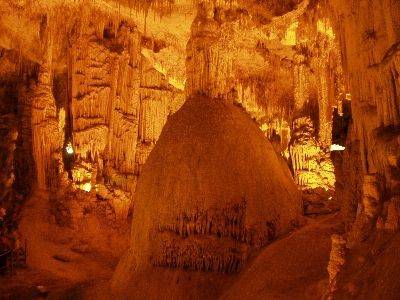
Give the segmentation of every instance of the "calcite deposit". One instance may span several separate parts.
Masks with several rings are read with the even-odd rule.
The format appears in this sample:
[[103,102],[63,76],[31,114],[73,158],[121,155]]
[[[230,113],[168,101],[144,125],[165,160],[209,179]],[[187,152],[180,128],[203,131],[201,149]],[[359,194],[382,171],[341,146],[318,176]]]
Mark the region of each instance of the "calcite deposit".
[[[207,297],[216,297],[218,290],[209,291],[201,287],[202,282],[213,279],[215,275],[209,275],[205,272],[238,273],[256,252],[299,224],[302,208],[301,198],[287,167],[283,168],[283,159],[276,155],[271,145],[248,115],[240,108],[203,96],[187,100],[181,109],[169,119],[158,142],[149,157],[141,173],[136,190],[131,251],[120,263],[112,280],[111,286],[113,297],[126,299],[147,293],[149,298],[157,298],[162,294],[169,299],[203,299]],[[178,284],[179,289],[164,291],[164,285],[171,275],[165,271],[166,266],[177,277],[193,276],[192,282]],[[186,270],[198,271],[194,275]],[[130,289],[133,282],[136,289]]]

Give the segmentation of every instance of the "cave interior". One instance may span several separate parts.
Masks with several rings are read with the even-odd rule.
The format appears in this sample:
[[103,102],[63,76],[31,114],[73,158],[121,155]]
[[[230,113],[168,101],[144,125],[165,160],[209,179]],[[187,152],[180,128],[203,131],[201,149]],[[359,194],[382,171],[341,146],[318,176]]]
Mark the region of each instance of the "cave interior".
[[0,250],[8,260],[0,260],[0,299],[181,299],[400,299],[400,0],[239,0],[235,1],[185,0],[0,0],[0,164],[3,170],[0,175],[1,231],[14,250]]

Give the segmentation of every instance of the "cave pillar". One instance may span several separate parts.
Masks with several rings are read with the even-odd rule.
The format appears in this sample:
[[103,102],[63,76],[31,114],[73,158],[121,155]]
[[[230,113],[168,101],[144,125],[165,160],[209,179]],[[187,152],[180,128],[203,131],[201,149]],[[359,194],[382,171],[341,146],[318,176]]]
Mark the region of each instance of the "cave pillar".
[[309,100],[309,91],[310,85],[309,72],[309,68],[304,64],[305,59],[304,55],[299,54],[295,54],[294,59],[294,101],[295,99],[294,108],[294,112],[295,116],[300,113],[304,106]]
[[332,98],[330,76],[329,77],[328,66],[323,62],[319,70],[317,86],[318,93],[319,117],[319,142],[321,146],[325,151],[329,151],[330,147],[332,143],[332,130],[333,108],[333,103]]
[[187,55],[186,66],[187,72],[186,93],[188,98],[198,94],[206,95],[212,98],[225,97],[228,92],[232,89],[233,74],[232,65],[232,56],[229,49],[226,44],[227,40],[223,38],[224,32],[221,28],[220,24],[214,19],[214,5],[207,2],[203,2],[199,4],[198,13],[192,25],[191,32],[191,37],[187,45]]
[[[64,140],[63,126],[59,124],[57,119],[58,115],[54,97],[52,91],[52,42],[50,29],[47,29],[46,47],[47,47],[45,58],[43,64],[39,67],[38,81],[37,85],[31,84],[27,97],[31,97],[32,113],[31,118],[32,132],[33,154],[35,162],[37,178],[37,184],[39,189],[46,189],[57,182],[57,175],[52,165],[54,159],[59,160],[60,153]],[[64,120],[60,120],[60,124],[65,124],[65,114]]]

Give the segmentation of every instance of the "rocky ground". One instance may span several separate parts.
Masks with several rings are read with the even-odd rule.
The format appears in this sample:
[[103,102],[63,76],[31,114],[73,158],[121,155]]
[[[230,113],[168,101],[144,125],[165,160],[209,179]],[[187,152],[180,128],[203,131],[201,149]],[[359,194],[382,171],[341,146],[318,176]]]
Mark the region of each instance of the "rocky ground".
[[[99,224],[102,229],[96,229],[93,220],[86,223],[86,229],[98,235],[102,234],[106,236],[103,240],[98,236],[91,240],[86,240],[90,246],[82,247],[80,252],[76,252],[77,229],[65,229],[50,224],[44,219],[46,206],[36,204],[45,202],[31,199],[24,213],[24,218],[21,224],[21,230],[28,241],[28,262],[26,267],[22,264],[15,268],[15,274],[11,277],[9,273],[0,277],[0,300],[23,299],[95,299],[100,287],[105,285],[112,275],[123,251],[107,244],[107,237],[115,229],[105,229]],[[229,289],[220,299],[320,299],[325,291],[329,277],[327,269],[331,247],[331,234],[343,232],[343,225],[338,213],[334,213],[313,218],[306,218],[305,226],[296,230],[261,250],[247,265],[236,282],[232,282]],[[35,198],[45,200],[45,194],[37,193]],[[118,241],[118,235],[108,241]],[[40,293],[40,287],[44,287],[45,293]],[[88,224],[92,223],[91,229]],[[102,247],[100,241],[104,242]]]
[[[108,226],[102,219],[95,215],[88,215],[72,227],[59,227],[50,216],[48,196],[45,192],[37,192],[31,198],[24,209],[20,229],[23,236],[21,240],[22,246],[27,239],[27,265],[22,262],[15,266],[13,277],[9,272],[5,275],[0,277],[0,299],[36,299],[45,297],[49,299],[80,299],[79,293],[92,285],[106,282],[111,276],[122,254],[126,251],[129,241],[129,224]],[[43,287],[46,292],[41,294],[39,287]]]

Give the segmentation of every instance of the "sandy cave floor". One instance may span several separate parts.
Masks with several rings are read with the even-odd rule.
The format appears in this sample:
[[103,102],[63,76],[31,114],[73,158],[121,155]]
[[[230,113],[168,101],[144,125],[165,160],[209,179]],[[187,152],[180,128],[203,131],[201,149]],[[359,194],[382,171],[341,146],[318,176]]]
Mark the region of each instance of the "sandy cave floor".
[[[95,291],[97,286],[102,286],[110,279],[122,253],[115,250],[109,251],[105,242],[103,248],[94,248],[88,253],[75,253],[70,250],[71,240],[68,244],[65,240],[69,233],[66,229],[61,233],[56,233],[50,229],[50,224],[40,216],[45,216],[46,205],[30,205],[24,212],[24,219],[20,226],[25,238],[35,236],[34,240],[28,239],[28,266],[15,266],[15,275],[11,277],[9,273],[0,277],[0,300],[23,299],[39,299],[44,296],[39,295],[37,286],[44,286],[47,291],[47,299],[58,299],[62,300],[73,299],[95,299]],[[331,234],[343,232],[343,227],[338,213],[311,218],[306,218],[306,225],[263,249],[258,254],[241,273],[238,279],[220,299],[310,299],[320,299],[328,282],[328,275],[327,268],[331,246]],[[68,263],[55,259],[54,254],[69,259]],[[37,194],[36,197],[46,198],[45,194]],[[54,233],[58,235],[65,238],[55,238]]]

